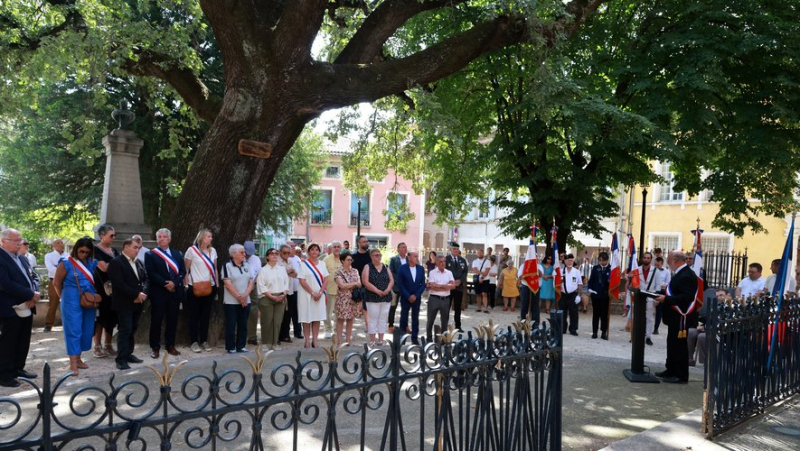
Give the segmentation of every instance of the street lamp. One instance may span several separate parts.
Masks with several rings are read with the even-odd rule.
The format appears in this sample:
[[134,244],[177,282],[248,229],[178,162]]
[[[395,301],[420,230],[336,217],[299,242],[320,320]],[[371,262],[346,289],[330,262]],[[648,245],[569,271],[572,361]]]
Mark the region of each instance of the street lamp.
[[359,239],[361,235],[361,196],[357,196],[357,209],[358,207],[357,216],[357,239]]

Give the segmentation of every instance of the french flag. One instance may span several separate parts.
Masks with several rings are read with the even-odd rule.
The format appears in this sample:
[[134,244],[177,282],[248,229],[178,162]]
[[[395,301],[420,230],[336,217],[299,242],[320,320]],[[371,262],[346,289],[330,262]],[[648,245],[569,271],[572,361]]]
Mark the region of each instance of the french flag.
[[612,252],[611,261],[611,267],[609,287],[609,297],[614,300],[619,301],[619,291],[621,280],[620,257],[617,233],[614,233],[612,239],[612,244],[611,248]]
[[628,272],[630,279],[631,287],[639,289],[640,287],[640,271],[637,260],[636,255],[636,249],[633,236],[629,234],[628,236],[629,240],[629,249],[630,255],[629,257]]

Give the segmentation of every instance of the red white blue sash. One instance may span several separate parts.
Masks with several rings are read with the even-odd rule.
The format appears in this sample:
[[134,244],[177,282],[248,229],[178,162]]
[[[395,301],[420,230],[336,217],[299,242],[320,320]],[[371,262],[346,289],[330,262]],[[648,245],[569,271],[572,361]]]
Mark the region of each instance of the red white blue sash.
[[307,259],[304,262],[308,268],[311,272],[321,289],[323,289],[323,294],[325,297],[327,304],[327,293],[322,284],[323,277],[321,273],[317,267]]
[[90,271],[78,260],[76,260],[70,256],[68,259],[75,269],[78,271],[94,286],[94,279]]
[[[674,311],[678,313],[681,317],[680,321],[679,328],[678,338],[687,338],[688,334],[686,324],[686,317],[697,309],[699,305],[695,296],[692,301],[685,314],[676,304],[671,306]],[[666,296],[672,296],[672,294],[669,285],[666,290]]]
[[157,255],[164,260],[168,268],[172,270],[176,276],[179,272],[177,266],[170,256],[165,253],[158,248],[154,248],[152,251]]
[[216,273],[214,267],[213,261],[205,254],[199,250],[199,248],[194,244],[191,248],[197,255],[201,257],[202,261],[204,262],[210,273],[212,277],[212,282],[216,281]]

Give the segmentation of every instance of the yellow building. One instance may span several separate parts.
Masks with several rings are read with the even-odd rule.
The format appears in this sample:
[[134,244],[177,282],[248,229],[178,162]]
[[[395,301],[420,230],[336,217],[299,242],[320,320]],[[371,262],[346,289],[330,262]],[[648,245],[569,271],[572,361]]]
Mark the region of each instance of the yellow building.
[[[714,228],[711,224],[719,209],[717,203],[709,201],[710,193],[704,191],[695,196],[688,196],[686,192],[676,192],[673,188],[674,184],[669,163],[661,163],[655,162],[655,169],[667,182],[650,185],[647,189],[644,248],[649,249],[660,247],[666,251],[678,249],[687,251],[692,249],[694,240],[691,230],[695,229],[699,220],[700,228],[704,230],[702,241],[704,253],[717,252],[747,252],[749,263],[758,262],[764,267],[763,276],[770,275],[769,267],[772,260],[781,257],[785,245],[792,216],[781,218],[762,215],[757,217],[764,227],[767,233],[757,233],[747,232],[740,239],[727,232]],[[633,187],[633,202],[630,210],[632,222],[631,230],[634,237],[638,242],[640,236],[642,211],[642,186]],[[800,233],[797,226],[793,243],[797,243]],[[630,190],[625,198],[630,203]]]

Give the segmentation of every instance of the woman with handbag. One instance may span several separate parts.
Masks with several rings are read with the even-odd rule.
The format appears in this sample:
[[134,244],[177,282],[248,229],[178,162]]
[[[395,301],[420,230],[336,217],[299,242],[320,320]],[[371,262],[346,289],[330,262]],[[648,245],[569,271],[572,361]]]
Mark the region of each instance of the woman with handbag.
[[213,233],[207,229],[201,229],[196,237],[193,245],[188,248],[184,256],[187,273],[185,285],[188,285],[186,299],[189,321],[189,332],[192,352],[199,353],[204,350],[208,352],[212,350],[208,342],[208,334],[210,315],[211,310],[218,286],[217,265],[218,252],[211,246],[213,239]]
[[[112,345],[112,335],[118,323],[118,314],[112,310],[112,292],[111,283],[106,272],[108,264],[119,255],[118,251],[111,246],[116,236],[115,229],[110,224],[103,224],[98,227],[97,231],[100,241],[94,245],[93,256],[97,264],[94,270],[94,280],[95,290],[102,299],[98,308],[94,337],[94,356],[100,359],[109,355],[116,356],[116,351]],[[105,346],[101,346],[101,338],[104,338]]]
[[94,246],[91,237],[85,237],[78,240],[73,247],[69,257],[61,260],[57,268],[53,281],[53,286],[61,300],[61,312],[66,348],[70,360],[69,368],[74,376],[78,376],[80,370],[89,368],[82,360],[81,353],[92,349],[92,341],[94,333],[96,308],[102,298],[96,293],[93,272],[98,262],[92,257]]
[[[381,261],[381,251],[373,248],[370,252],[371,263],[367,264],[362,271],[362,282],[366,290],[365,299],[369,316],[373,319],[368,323],[368,335],[371,346],[381,346],[385,344],[383,340],[387,327],[391,298],[391,291],[394,284],[393,275]],[[375,339],[377,333],[377,342]]]
[[305,338],[305,348],[317,347],[317,338],[319,331],[320,322],[327,318],[326,304],[329,300],[325,290],[329,276],[326,266],[319,261],[319,256],[321,252],[319,245],[314,243],[308,246],[307,251],[308,258],[301,263],[301,270],[298,274],[298,278],[301,288],[298,292],[298,318],[303,327],[303,334]]
[[356,269],[352,267],[353,259],[352,255],[348,251],[343,251],[339,256],[342,266],[335,274],[335,282],[338,288],[336,303],[336,336],[341,337],[343,329],[345,329],[345,343],[351,343],[351,339],[353,326],[353,319],[360,316],[363,293],[360,275]]

